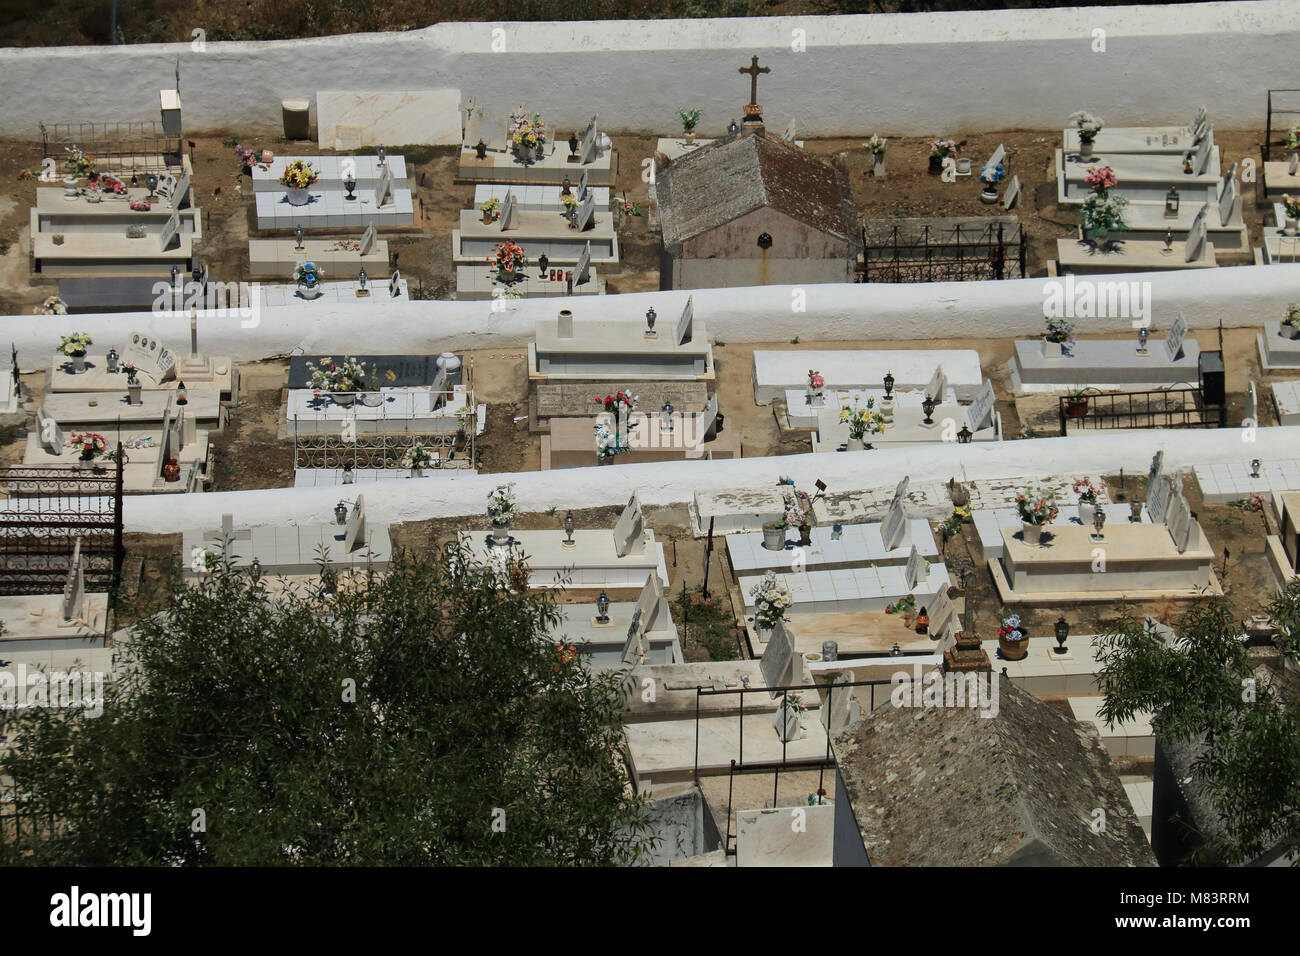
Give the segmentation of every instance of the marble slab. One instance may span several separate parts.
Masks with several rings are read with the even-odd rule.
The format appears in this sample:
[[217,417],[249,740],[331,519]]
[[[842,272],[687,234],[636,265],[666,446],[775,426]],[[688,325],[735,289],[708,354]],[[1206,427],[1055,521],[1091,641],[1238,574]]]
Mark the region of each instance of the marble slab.
[[1263,368],[1266,373],[1274,371],[1300,369],[1300,339],[1291,339],[1280,335],[1281,322],[1277,320],[1269,320],[1264,323],[1263,332],[1257,336],[1257,343]]
[[1289,381],[1271,383],[1274,399],[1274,405],[1279,418],[1279,424],[1286,426],[1300,425],[1300,381],[1293,380]]
[[367,288],[371,294],[367,296],[356,296],[358,285],[356,280],[318,283],[322,293],[316,299],[306,299],[300,296],[296,284],[257,283],[257,290],[262,307],[282,308],[286,307],[307,308],[323,303],[333,306],[372,306],[377,302],[385,302],[393,298],[409,300],[409,287],[406,279],[398,279],[399,293],[396,297],[390,296],[387,279],[382,275],[373,275],[367,270],[368,279]]
[[[388,525],[367,521],[364,527],[364,537],[350,553],[345,551],[347,526],[334,524],[255,527],[244,532],[238,532],[229,545],[228,556],[233,567],[246,570],[256,555],[264,574],[278,576],[310,576],[319,574],[321,555],[327,552],[330,565],[339,572],[370,567],[382,571],[391,559],[391,542]],[[220,553],[222,548],[220,531],[189,529],[182,532],[181,560],[184,577],[191,581],[203,577],[206,571],[194,569],[194,555],[201,552]]]
[[365,146],[431,145],[436,146],[460,145],[461,134],[460,89],[435,89],[431,90],[363,92],[319,89],[316,94],[318,141],[322,149],[344,149],[355,143]]
[[[354,427],[357,434],[384,433],[451,433],[458,429],[462,412],[469,408],[472,395],[464,386],[456,386],[451,395],[442,405],[436,405],[436,399],[444,393],[424,388],[384,388],[380,390],[380,405],[368,405],[358,400],[350,405],[340,404],[326,393],[318,399],[313,389],[290,389],[284,410],[288,434],[338,434],[344,426]],[[479,406],[479,414],[485,414],[485,406]]]
[[[141,405],[127,405],[127,394],[67,392],[47,393],[42,401],[46,411],[65,430],[90,425],[105,425],[119,423],[131,427],[162,423],[166,410],[175,396],[173,389],[144,389],[141,394]],[[187,386],[186,413],[201,427],[221,428],[225,425],[226,415],[219,388],[208,385]]]
[[743,532],[761,532],[763,523],[777,521],[784,513],[784,499],[781,488],[774,487],[767,489],[748,488],[714,492],[695,491],[690,509],[694,532],[698,535],[708,534],[711,526],[715,536]]
[[[1166,126],[1162,127],[1104,127],[1098,134],[1093,145],[1094,154],[1175,154],[1180,158],[1193,148],[1194,138],[1189,127]],[[1075,126],[1063,130],[1062,143],[1067,154],[1077,155],[1080,148],[1079,131]],[[1212,135],[1212,127],[1208,127],[1208,135]]]
[[1089,242],[1065,238],[1057,239],[1057,262],[1061,272],[1079,275],[1172,271],[1218,267],[1214,244],[1207,239],[1200,257],[1191,261],[1186,260],[1186,242],[1174,241],[1166,254],[1164,241],[1129,239],[1121,234],[1102,246]]
[[[362,256],[358,248],[350,248],[338,240],[320,239],[304,239],[300,250],[293,238],[280,239],[254,239],[249,241],[250,275],[254,278],[291,278],[297,265],[308,260],[315,263],[326,278],[344,276],[354,279],[363,267],[372,280],[383,283],[391,273],[388,240],[378,239],[368,255]],[[372,291],[371,301],[379,294]]]
[[277,155],[270,164],[258,164],[253,167],[252,176],[255,191],[283,195],[287,189],[278,182],[288,164],[300,160],[310,165],[317,172],[317,182],[312,186],[313,191],[333,191],[344,192],[344,181],[349,170],[357,181],[356,194],[372,192],[378,184],[383,165],[388,167],[393,178],[394,188],[410,188],[407,164],[402,155],[386,155],[384,163],[380,164],[377,155]]
[[1191,336],[1183,340],[1182,357],[1172,362],[1168,360],[1163,338],[1152,336],[1148,342],[1148,352],[1145,356],[1136,354],[1136,337],[1117,340],[1076,340],[1069,355],[1058,358],[1048,358],[1043,355],[1042,340],[1015,340],[1015,353],[1011,365],[1013,385],[1016,392],[1047,391],[1084,388],[1091,385],[1103,389],[1162,387],[1197,382],[1199,377],[1199,346]]
[[[481,183],[474,186],[474,209],[476,213],[483,204],[493,198],[503,203],[507,192],[514,196],[519,212],[551,212],[557,215],[563,211],[561,196],[563,185]],[[610,205],[610,187],[589,187],[597,209],[608,209]],[[580,174],[570,177],[571,194],[577,199]]]
[[610,187],[614,185],[612,162],[613,149],[604,151],[590,163],[568,162],[569,152],[568,145],[551,142],[547,146],[547,153],[542,162],[525,166],[512,155],[502,152],[488,151],[483,161],[478,159],[473,147],[462,147],[457,177],[459,181],[511,184],[560,184],[567,175],[575,184],[585,171],[588,175],[588,185]]
[[670,583],[662,543],[656,540],[652,530],[644,531],[644,547],[621,557],[617,554],[612,529],[576,529],[573,537],[575,548],[564,548],[564,531],[516,530],[511,532],[512,544],[508,549],[489,545],[487,531],[469,533],[468,543],[476,557],[484,561],[507,550],[515,556],[523,555],[530,570],[529,584],[531,588],[563,587],[568,590],[640,589],[645,585],[648,575],[655,572],[666,589]]
[[[980,551],[985,561],[999,560],[1003,554],[1003,541],[1001,530],[1005,528],[1015,530],[1021,528],[1022,522],[1015,508],[972,510],[972,524]],[[1107,517],[1106,528],[1123,523],[1130,523],[1131,509],[1128,502],[1102,504]],[[1061,513],[1055,525],[1082,525],[1077,513],[1077,505],[1061,504]],[[1142,522],[1150,523],[1150,518],[1144,507],[1141,516]]]
[[726,544],[732,568],[736,574],[760,574],[768,570],[784,571],[790,569],[796,557],[805,568],[812,570],[850,569],[868,563],[887,565],[906,565],[913,544],[922,556],[935,561],[939,561],[939,550],[928,522],[922,518],[908,519],[908,531],[899,547],[889,550],[885,548],[879,523],[853,524],[842,526],[838,539],[833,528],[819,526],[811,529],[812,545],[799,548],[797,529],[786,529],[786,548],[782,551],[772,551],[763,547],[764,534],[760,531],[727,534]]
[[1091,169],[1110,165],[1119,180],[1112,192],[1131,201],[1162,202],[1170,186],[1178,188],[1184,203],[1198,205],[1202,202],[1216,202],[1221,176],[1221,162],[1219,146],[1212,146],[1205,172],[1198,175],[1183,173],[1182,155],[1116,153],[1095,155],[1087,161],[1067,160],[1062,149],[1055,150],[1055,166],[1057,177],[1057,198],[1060,205],[1080,205],[1091,191],[1084,181]]
[[[907,586],[903,567],[896,565],[847,568],[840,570],[777,573],[777,580],[788,588],[794,601],[789,613],[796,616],[803,613],[829,613],[882,610],[889,604],[909,594],[914,594],[918,605],[929,604],[940,589],[950,587],[950,581],[945,565],[937,561],[931,563],[928,577],[922,576],[914,588]],[[761,575],[737,575],[737,582],[748,613],[753,608],[751,590],[763,580]]]
[[835,813],[834,804],[736,811],[736,867],[829,867],[833,865],[833,844]]
[[512,241],[524,248],[530,268],[536,268],[537,259],[544,254],[557,265],[576,264],[588,242],[591,246],[591,262],[595,264],[613,264],[618,262],[618,240],[611,213],[599,211],[593,215],[593,226],[586,230],[570,229],[562,216],[549,212],[518,212],[512,229],[502,231],[499,221],[485,225],[476,210],[461,210],[458,229],[452,231],[452,257],[456,263],[480,263],[489,261],[497,245],[506,240]]
[[309,202],[304,205],[291,205],[281,186],[280,192],[260,191],[255,193],[257,227],[262,230],[292,230],[299,226],[305,229],[362,229],[373,224],[377,229],[413,225],[415,221],[412,190],[394,186],[391,204],[381,208],[375,205],[373,192],[359,189],[354,200],[348,201],[342,189],[321,189],[318,184],[309,191]]
[[1241,462],[1199,464],[1194,466],[1194,471],[1203,499],[1208,503],[1224,503],[1246,499],[1257,493],[1267,496],[1273,493],[1300,491],[1300,458],[1293,457],[1262,459],[1258,477],[1252,478],[1249,459],[1244,458]]
[[561,278],[567,273],[572,276],[572,269],[549,267],[547,279],[541,278],[535,262],[512,283],[508,285],[500,281],[496,268],[485,262],[481,264],[456,264],[456,299],[464,301],[477,301],[494,299],[580,296],[605,294],[604,282],[593,265],[590,270],[587,281],[573,286],[571,292],[564,278],[551,279],[549,274],[558,273]]
[[972,401],[984,383],[978,352],[974,350],[934,350],[912,349],[868,350],[792,350],[755,350],[753,354],[753,374],[756,404],[767,405],[774,399],[783,397],[787,390],[805,390],[809,369],[815,369],[822,375],[829,390],[869,390],[882,389],[884,376],[888,371],[895,378],[895,391],[924,390],[931,380],[937,367],[942,366],[950,388],[956,399],[962,401]]

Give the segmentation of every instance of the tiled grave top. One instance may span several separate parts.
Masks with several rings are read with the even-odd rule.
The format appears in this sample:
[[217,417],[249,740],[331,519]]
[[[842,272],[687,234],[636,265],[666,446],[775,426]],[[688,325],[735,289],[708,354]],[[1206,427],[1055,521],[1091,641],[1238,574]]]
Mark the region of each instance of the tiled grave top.
[[[1108,564],[1150,562],[1154,565],[1170,561],[1189,563],[1198,560],[1214,560],[1214,551],[1203,532],[1198,529],[1188,549],[1180,555],[1166,526],[1147,523],[1118,523],[1104,527],[1104,546]],[[1044,546],[1034,546],[1026,544],[1018,528],[1007,527],[999,528],[1003,538],[1004,554],[1018,569],[1023,568],[1031,573],[1050,570],[1054,566],[1072,569],[1076,565],[1088,566],[1099,543],[1092,540],[1092,529],[1078,525],[1058,522],[1048,526],[1043,533]]]
[[1275,404],[1279,415],[1284,418],[1291,416],[1300,415],[1300,380],[1272,383]]
[[[474,211],[478,215],[478,207],[494,197],[503,202],[507,191],[514,196],[521,211],[562,211],[561,185],[529,184],[519,184],[513,185],[480,183],[475,186]],[[611,190],[607,187],[589,187],[598,210],[608,210]],[[571,194],[577,199],[579,174],[571,177]]]
[[[364,541],[351,554],[344,551],[347,527],[331,524],[282,527],[255,527],[230,542],[228,553],[233,566],[247,568],[255,555],[266,574],[312,574],[318,572],[320,556],[327,548],[330,564],[339,570],[368,564],[368,554],[378,568],[384,567],[392,554],[388,525],[366,522]],[[197,546],[210,552],[221,553],[220,531],[190,529],[183,532],[182,555],[186,577],[198,576],[192,569],[191,556]]]
[[1168,255],[1164,251],[1164,242],[1114,239],[1103,248],[1071,238],[1057,239],[1057,261],[1063,269],[1077,271],[1117,273],[1206,268],[1213,268],[1218,266],[1213,243],[1206,240],[1201,256],[1191,261],[1186,258],[1187,249],[1185,241],[1177,240],[1172,243]]
[[[437,355],[353,355],[352,357],[368,371],[373,364],[379,377],[392,388],[427,386],[436,383],[438,374]],[[325,355],[312,353],[290,357],[287,387],[291,389],[305,389],[310,387],[311,374],[307,367],[308,362],[319,365]],[[331,357],[340,359],[344,357],[344,352],[331,353]],[[391,382],[386,375],[391,371],[395,377]]]
[[[161,422],[167,405],[175,396],[174,390],[168,389],[143,389],[140,405],[128,405],[124,388],[120,395],[112,392],[83,393],[75,392],[48,393],[42,401],[48,415],[64,426],[98,423],[114,423],[120,421],[125,425],[135,426],[144,423]],[[220,388],[205,384],[187,386],[187,398],[186,413],[199,422],[216,422],[221,415]]]
[[[641,568],[658,570],[662,581],[669,581],[665,570],[662,544],[655,541],[653,531],[647,531],[644,549],[641,553],[632,552],[620,558],[616,551],[612,529],[575,529],[574,534],[575,547],[570,549],[563,547],[564,531],[528,530],[513,530],[511,534],[514,542],[509,550],[517,555],[520,551],[527,556],[527,565],[534,570],[558,568]],[[491,548],[486,543],[486,532],[470,532],[468,542],[478,555],[505,552],[505,548]],[[636,587],[644,585],[646,576],[642,574]]]
[[1118,340],[1076,340],[1069,355],[1059,358],[1044,357],[1041,339],[1014,341],[1015,353],[1012,368],[1014,381],[1018,388],[1028,392],[1092,386],[1113,388],[1194,383],[1198,380],[1199,346],[1191,336],[1184,340],[1182,358],[1169,362],[1163,336],[1149,338],[1147,356],[1137,355],[1135,337]]
[[[934,407],[931,426],[924,425],[924,411],[914,406],[896,408],[893,422],[886,423],[884,433],[864,435],[864,441],[876,446],[939,443],[952,440],[961,427],[968,424],[967,407],[950,403]],[[818,431],[813,443],[814,452],[836,452],[844,448],[849,437],[849,424],[838,420],[838,410],[824,410],[819,414]],[[973,441],[993,441],[998,439],[996,427],[990,426],[973,433]],[[944,426],[949,420],[952,426]]]
[[[1162,127],[1108,127],[1101,130],[1093,144],[1094,152],[1099,153],[1141,154],[1146,153],[1177,153],[1180,157],[1192,147],[1193,141],[1192,131],[1187,127],[1166,126]],[[1071,126],[1063,131],[1062,142],[1067,153],[1077,153],[1080,148],[1079,130]]]
[[[388,481],[437,479],[447,473],[455,472],[458,476],[477,473],[473,470],[459,467],[462,462],[454,461],[442,468],[426,467],[422,476],[418,478],[412,478],[409,469],[375,469],[369,468],[353,469],[354,484],[367,484],[379,481]],[[342,486],[343,472],[341,468],[323,469],[295,468],[294,487],[299,488]]]
[[[982,479],[975,483],[966,483],[971,496],[970,509],[1014,508],[1017,494],[1029,487],[1041,492],[1054,491],[1058,501],[1077,500],[1072,490],[1073,482],[1078,475],[1035,478]],[[832,491],[813,502],[818,524],[849,523],[882,519],[895,494],[892,486],[841,493]],[[931,520],[944,520],[952,514],[953,507],[946,483],[911,482],[904,498],[909,514],[923,516]]]
[[[1121,193],[1126,183],[1165,183],[1192,186],[1217,185],[1221,176],[1221,160],[1218,146],[1212,146],[1206,172],[1199,175],[1183,173],[1183,154],[1141,154],[1114,152],[1106,155],[1095,149],[1095,155],[1085,162],[1062,162],[1058,159],[1058,173],[1063,165],[1067,182],[1082,183],[1093,167],[1110,166],[1118,176]],[[1057,156],[1061,158],[1061,151],[1057,149]]]
[[[603,406],[593,400],[595,393],[608,394],[609,390],[598,385],[571,383],[543,383],[536,387],[537,413],[540,418],[559,417],[587,417],[603,412]],[[708,386],[703,383],[646,382],[638,384],[632,391],[639,397],[638,409],[648,411],[661,408],[664,402],[670,402],[676,411],[693,414],[703,411],[707,398]]]
[[558,320],[550,318],[536,322],[536,349],[539,356],[549,354],[616,355],[622,357],[640,355],[712,355],[705,323],[697,317],[694,321],[691,339],[678,345],[670,328],[653,338],[645,338],[643,324],[626,321],[609,321],[585,310],[574,316],[572,337],[562,339],[558,334]]
[[462,241],[489,238],[496,242],[508,239],[523,245],[530,239],[583,243],[581,242],[612,239],[615,235],[612,215],[607,212],[594,212],[592,227],[586,230],[570,229],[567,221],[557,213],[549,211],[517,211],[513,227],[503,231],[499,220],[490,224],[483,223],[479,211],[465,209],[460,212],[459,231]]
[[[1194,466],[1195,475],[1204,500],[1209,503],[1220,503],[1248,499],[1255,493],[1265,494],[1300,490],[1300,458],[1272,459],[1261,459],[1260,478],[1251,478],[1249,459],[1236,463],[1219,463]],[[1243,445],[1247,455],[1253,446]]]
[[716,140],[696,138],[693,145],[688,146],[684,138],[673,138],[659,137],[656,144],[656,153],[665,155],[670,162],[687,155],[698,152],[702,147],[712,144]]
[[[341,189],[344,180],[343,163],[348,160],[355,164],[354,176],[358,182],[357,191],[374,189],[380,175],[380,168],[377,156],[371,155],[341,156],[335,155],[318,155],[314,156],[277,156],[269,166],[255,165],[251,173],[256,191],[283,192],[286,188],[277,182],[288,164],[296,160],[303,160],[317,170],[318,180],[313,188]],[[405,185],[407,178],[407,169],[403,155],[387,155],[386,163],[391,171],[396,188]]]
[[688,778],[698,768],[700,775],[727,774],[733,762],[798,764],[825,760],[827,750],[827,733],[814,712],[805,713],[801,721],[802,736],[783,744],[774,730],[770,711],[750,716],[741,718],[733,716],[629,723],[624,729],[630,765],[640,791],[659,778],[669,781]]
[[1264,330],[1258,337],[1262,363],[1265,371],[1293,369],[1300,368],[1300,339],[1291,339],[1280,335],[1280,321],[1269,320],[1264,323]]
[[325,392],[318,400],[313,389],[290,389],[286,409],[287,419],[325,419],[333,421],[346,421],[354,418],[359,422],[371,420],[409,420],[439,418],[455,418],[459,412],[467,407],[467,394],[459,388],[442,407],[434,408],[436,394],[427,387],[380,388],[381,404],[373,406],[357,401],[350,405],[340,405]]
[[1151,712],[1140,711],[1129,720],[1115,725],[1107,724],[1100,714],[1105,698],[1101,696],[1081,696],[1068,698],[1075,720],[1094,724],[1102,737],[1120,736],[1125,737],[1151,737],[1153,733]]
[[[457,263],[456,268],[456,290],[459,296],[475,299],[500,298],[558,297],[569,295],[568,284],[562,277],[566,271],[573,274],[574,270],[572,263],[563,268],[553,265],[548,268],[548,277],[543,279],[534,259],[530,254],[530,266],[513,282],[508,285],[500,281],[496,268],[487,262],[473,264]],[[602,282],[594,265],[590,267],[587,282],[576,284],[576,274],[572,295],[599,295]],[[549,278],[551,272],[559,273],[555,281]]]
[[[355,293],[358,287],[356,281],[320,282],[321,295],[314,299],[308,300],[297,295],[297,286],[293,284],[279,284],[257,283],[263,307],[284,307],[313,308],[324,302],[330,305],[372,305],[377,302],[384,302],[390,299],[387,280],[382,276],[369,276],[367,287],[371,295],[358,297]],[[407,280],[399,279],[400,295],[396,298],[404,300],[409,297]]]
[[[1002,541],[1001,528],[1020,529],[1022,524],[1016,509],[1012,508],[985,509],[972,512],[972,523],[985,558],[991,560],[1002,557]],[[1106,529],[1121,523],[1130,523],[1131,508],[1128,502],[1103,504],[1107,518]],[[1064,525],[1081,525],[1075,505],[1062,505],[1058,519],[1049,528]],[[1142,523],[1150,520],[1144,508],[1142,512]]]
[[1102,670],[1103,665],[1097,658],[1096,635],[1078,635],[1071,633],[1066,641],[1068,655],[1056,655],[1053,650],[1058,646],[1054,637],[1030,637],[1028,655],[1019,661],[1002,660],[997,653],[999,643],[996,638],[983,641],[983,647],[998,670],[1006,669],[1008,678],[1017,679],[1048,677],[1065,677],[1078,674],[1095,674]]
[[323,190],[314,187],[309,191],[310,201],[304,205],[292,205],[283,192],[256,192],[256,208],[258,228],[267,230],[292,229],[299,225],[306,229],[333,228],[361,228],[372,224],[377,227],[411,225],[414,221],[412,193],[404,187],[394,187],[391,204],[381,208],[375,205],[373,192],[359,191],[354,201],[345,200],[343,191]]
[[[931,562],[928,578],[923,575],[911,589],[907,586],[904,566],[898,565],[853,568],[837,570],[778,573],[775,578],[789,589],[796,608],[801,610],[833,612],[848,604],[850,609],[871,609],[869,605],[886,603],[911,593],[917,595],[918,606],[923,603],[922,595],[936,595],[940,588],[951,586],[947,570],[941,562]],[[763,580],[762,575],[738,576],[737,583],[748,609],[753,607],[752,589]]]
[[909,520],[909,536],[906,543],[891,551],[884,548],[880,524],[843,525],[841,538],[834,540],[832,527],[816,527],[811,530],[812,546],[797,548],[798,529],[787,529],[787,548],[783,551],[772,551],[763,547],[763,532],[729,534],[726,539],[731,564],[737,575],[773,570],[788,570],[797,556],[809,570],[831,564],[866,564],[877,562],[905,564],[914,544],[922,556],[938,560],[938,549],[928,522],[921,518]]
[[923,389],[928,385],[937,367],[941,365],[949,384],[957,393],[959,399],[972,399],[983,383],[978,351],[970,350],[756,350],[753,354],[753,363],[756,401],[763,405],[782,395],[787,389],[802,390],[806,387],[809,368],[821,373],[828,388],[843,389],[883,387],[884,375],[888,372],[894,376],[896,389]]

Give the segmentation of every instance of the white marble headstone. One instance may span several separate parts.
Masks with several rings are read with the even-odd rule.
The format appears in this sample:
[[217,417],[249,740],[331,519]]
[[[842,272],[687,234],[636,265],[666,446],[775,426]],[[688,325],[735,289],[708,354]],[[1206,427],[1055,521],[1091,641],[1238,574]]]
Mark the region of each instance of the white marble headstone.
[[360,255],[363,257],[369,255],[373,250],[376,240],[376,228],[374,223],[367,225],[360,240]]
[[84,563],[81,553],[81,537],[76,537],[74,545],[74,549],[65,583],[61,606],[63,621],[73,621],[81,619],[83,611],[85,588]]
[[1185,318],[1180,312],[1171,327],[1165,341],[1166,352],[1169,362],[1176,361],[1182,353],[1184,340],[1188,329]]
[[1013,175],[1004,193],[1003,204],[1005,210],[1009,210],[1013,209],[1020,199],[1021,191],[1021,186],[1018,175]]
[[993,425],[995,402],[995,395],[991,381],[986,380],[983,386],[968,409],[968,418],[971,430],[977,432]]
[[376,208],[382,208],[393,202],[393,176],[391,167],[387,162],[381,166],[379,177],[374,192],[374,200]]
[[910,484],[910,475],[906,475],[898,482],[893,496],[893,500],[901,500],[907,494]]
[[796,670],[793,643],[789,635],[784,621],[779,621],[773,630],[760,659],[760,671],[766,686],[774,698],[778,694],[771,689],[793,685]]
[[597,158],[599,147],[599,139],[597,127],[598,116],[593,115],[586,129],[582,138],[579,152],[581,163],[586,164],[592,163]]
[[906,516],[902,497],[895,497],[886,512],[881,528],[881,532],[884,546],[887,551],[892,551],[908,543],[909,533],[909,523]]
[[784,142],[794,142],[796,138],[796,120],[793,116],[781,137]]
[[517,199],[511,190],[508,188],[502,204],[502,211],[500,221],[500,231],[506,231],[515,227],[516,223],[518,206]]
[[1190,126],[1189,130],[1194,133],[1208,120],[1208,112],[1206,106],[1202,105],[1197,110]]
[[164,252],[168,251],[173,241],[178,240],[181,228],[178,212],[173,210],[172,214],[166,221],[159,237],[159,251]]
[[1157,524],[1165,523],[1174,491],[1172,478],[1159,474],[1149,486],[1146,503],[1149,517],[1151,522]]
[[940,364],[935,371],[925,390],[925,395],[929,396],[937,403],[942,403],[945,399],[945,393],[947,390],[947,383],[946,376]]
[[1191,515],[1189,504],[1181,493],[1173,495],[1168,508],[1165,522],[1174,544],[1180,554],[1187,550],[1194,528],[1195,522]]
[[678,346],[692,340],[693,332],[693,296],[688,296],[684,309],[675,329],[675,341]]
[[589,185],[589,171],[583,170],[578,183],[577,200],[580,202],[586,198],[590,192]]
[[909,590],[915,590],[926,573],[926,562],[913,543],[905,570],[905,583]]
[[644,530],[644,518],[637,493],[633,492],[615,525],[613,531],[614,543],[617,556],[621,558],[631,554],[641,554],[645,551]]
[[662,584],[657,574],[652,572],[648,576],[636,603],[621,657],[624,664],[629,666],[643,662],[649,651],[648,643],[644,640],[645,634],[656,625],[663,598]]
[[1196,150],[1193,161],[1193,171],[1195,175],[1203,175],[1207,172],[1213,147],[1213,126],[1207,126],[1203,137]]
[[948,586],[941,586],[935,597],[927,608],[931,622],[929,627],[930,635],[941,641],[957,629],[957,619],[954,605],[948,593]]
[[1000,144],[991,155],[987,165],[994,166],[1005,161],[1006,155],[1004,144]]
[[363,497],[359,495],[357,499],[347,524],[344,544],[344,553],[349,554],[359,546],[365,544],[365,514]]
[[1185,261],[1190,263],[1201,260],[1205,256],[1207,237],[1206,217],[1209,203],[1202,205],[1189,229],[1185,249]]
[[854,688],[850,685],[854,678],[853,671],[836,674],[824,690],[825,701],[819,715],[828,733],[834,735],[846,730],[855,722],[859,715]]
[[579,232],[584,231],[594,225],[595,207],[595,197],[594,193],[590,192],[580,201],[576,215],[577,221],[577,227]]
[[37,414],[40,431],[40,437],[41,447],[47,452],[56,456],[62,454],[64,438],[62,431],[53,417],[48,416],[42,406],[37,408]]
[[695,433],[699,436],[705,435],[713,426],[717,417],[718,409],[718,400],[717,395],[715,392],[707,401],[699,417],[701,421]]
[[591,255],[591,245],[588,240],[580,254],[575,271],[575,285],[581,285],[586,283],[590,277]]
[[191,187],[190,173],[186,170],[180,178],[172,192],[170,198],[170,203],[174,209],[179,209],[185,201]]

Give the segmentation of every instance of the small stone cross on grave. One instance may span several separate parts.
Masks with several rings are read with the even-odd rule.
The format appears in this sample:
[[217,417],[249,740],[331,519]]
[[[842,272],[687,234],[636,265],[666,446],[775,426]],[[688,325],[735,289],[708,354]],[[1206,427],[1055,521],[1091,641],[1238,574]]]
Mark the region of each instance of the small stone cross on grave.
[[743,74],[749,74],[751,78],[751,94],[749,106],[758,107],[757,94],[757,81],[760,74],[771,73],[771,67],[760,67],[758,64],[758,56],[754,55],[750,66],[740,68],[739,71]]

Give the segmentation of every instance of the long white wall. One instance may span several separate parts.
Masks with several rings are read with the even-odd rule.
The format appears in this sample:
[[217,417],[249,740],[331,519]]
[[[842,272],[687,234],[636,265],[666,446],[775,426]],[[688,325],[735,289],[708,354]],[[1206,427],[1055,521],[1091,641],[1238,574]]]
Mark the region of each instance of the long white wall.
[[[280,128],[280,100],[326,89],[387,90],[457,89],[502,114],[524,99],[561,130],[582,126],[596,112],[608,130],[661,133],[675,130],[677,107],[702,107],[701,132],[716,133],[738,114],[749,87],[735,71],[756,53],[773,71],[760,79],[759,96],[771,124],[782,126],[794,115],[802,135],[931,135],[957,131],[1059,127],[1076,108],[1094,108],[1113,126],[1182,122],[1203,102],[1219,129],[1253,129],[1262,126],[1267,88],[1296,85],[1285,78],[1300,43],[1300,5],[1291,0],[1234,3],[865,16],[611,22],[441,24],[411,32],[258,43],[169,44],[0,50],[0,87],[6,94],[0,135],[36,138],[38,122],[157,119],[159,88],[170,88],[179,58],[185,125],[189,132],[228,130],[244,135]],[[1105,52],[1096,52],[1097,31],[1104,31]]]
[[916,482],[1062,475],[1144,473],[1157,449],[1165,450],[1165,471],[1184,470],[1201,463],[1238,463],[1300,447],[1300,427],[1259,429],[1254,443],[1245,443],[1240,429],[1127,431],[1076,437],[1035,439],[1029,442],[931,445],[848,454],[810,454],[764,458],[606,466],[546,472],[461,476],[450,473],[423,482],[401,479],[345,488],[280,489],[188,495],[130,496],[125,501],[125,525],[130,532],[167,533],[195,527],[220,527],[222,513],[232,513],[236,527],[329,523],[337,499],[363,493],[368,520],[392,523],[436,517],[483,515],[488,493],[499,484],[517,480],[515,492],[522,511],[539,512],[554,506],[562,510],[624,504],[634,489],[645,505],[672,505],[692,501],[695,492],[773,486],[779,475],[789,475],[802,487],[811,489],[820,477],[833,492],[893,486],[906,474]]
[[[688,295],[678,291],[564,299],[506,300],[496,312],[490,302],[387,300],[381,288],[367,305],[333,306],[317,302],[262,309],[256,318],[203,314],[199,321],[201,351],[245,362],[300,353],[327,354],[346,350],[376,354],[429,354],[445,350],[519,346],[532,342],[536,320],[570,308],[578,322],[625,322],[641,326],[652,303],[665,324],[679,315]],[[693,291],[695,316],[705,323],[710,338],[727,342],[775,342],[798,336],[805,341],[1038,337],[1042,331],[1047,284],[1064,280],[1035,279],[927,284],[834,284]],[[1300,299],[1300,263],[1094,278],[1138,284],[1144,301],[1150,301],[1152,326],[1158,333],[1168,328],[1179,311],[1193,329],[1258,326],[1282,316],[1288,303]],[[88,331],[100,346],[120,345],[132,331],[147,333],[178,353],[189,348],[188,314],[147,312],[55,317],[13,316],[1,319],[3,332],[17,348],[23,371],[43,369],[62,335],[74,331]],[[1076,319],[1078,332],[1121,332],[1133,329],[1131,316]]]

